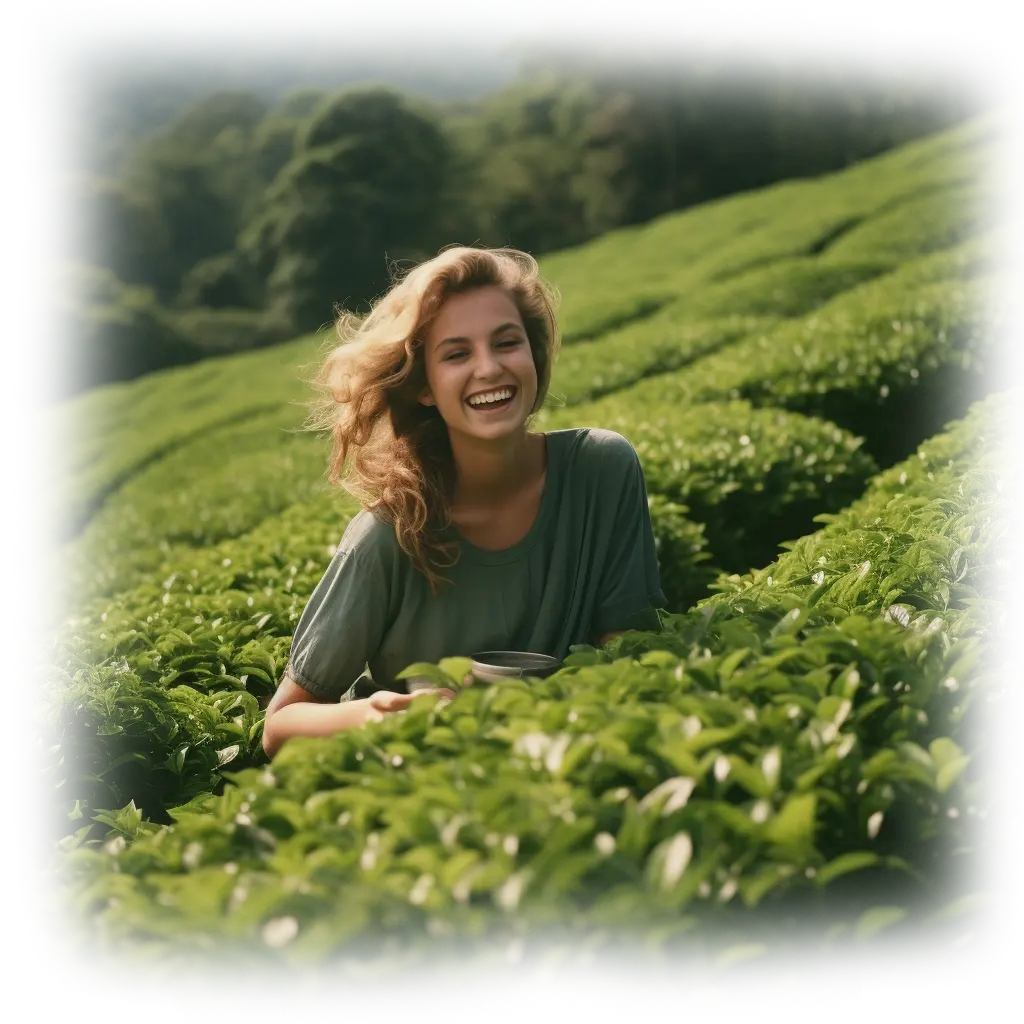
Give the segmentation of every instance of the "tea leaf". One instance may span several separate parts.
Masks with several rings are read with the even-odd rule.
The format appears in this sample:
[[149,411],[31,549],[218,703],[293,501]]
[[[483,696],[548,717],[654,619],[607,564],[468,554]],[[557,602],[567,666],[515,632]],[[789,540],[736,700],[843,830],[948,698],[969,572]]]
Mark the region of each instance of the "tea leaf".
[[952,760],[948,761],[941,766],[936,774],[935,787],[939,793],[946,793],[962,773],[971,760],[969,757],[963,756]]
[[815,819],[816,799],[815,794],[801,794],[789,798],[778,813],[764,827],[764,836],[770,842],[787,847],[808,846],[812,844]]
[[818,870],[814,880],[817,884],[823,886],[845,874],[878,864],[880,860],[878,854],[870,851],[856,851],[840,855]]

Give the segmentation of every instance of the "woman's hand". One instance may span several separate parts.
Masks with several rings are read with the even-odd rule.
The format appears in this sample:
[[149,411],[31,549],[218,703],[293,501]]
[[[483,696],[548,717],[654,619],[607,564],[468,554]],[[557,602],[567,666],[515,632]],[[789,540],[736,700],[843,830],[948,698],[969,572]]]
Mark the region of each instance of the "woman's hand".
[[412,694],[405,694],[383,690],[377,691],[366,699],[366,712],[364,721],[381,721],[385,714],[403,710],[418,696],[425,694],[434,694],[440,699],[449,700],[453,699],[455,695],[452,691],[446,688],[419,689]]

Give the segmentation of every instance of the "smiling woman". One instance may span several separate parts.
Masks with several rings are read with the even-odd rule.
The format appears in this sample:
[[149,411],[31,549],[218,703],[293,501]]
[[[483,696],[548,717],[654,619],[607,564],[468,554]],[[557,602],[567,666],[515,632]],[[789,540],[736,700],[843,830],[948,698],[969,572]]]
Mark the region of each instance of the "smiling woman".
[[403,707],[412,699],[396,674],[411,663],[488,650],[514,649],[564,657],[572,644],[602,642],[626,628],[658,629],[657,607],[664,607],[642,469],[630,442],[613,431],[587,427],[533,434],[529,420],[544,401],[558,344],[554,291],[540,279],[534,259],[523,252],[458,247],[416,267],[392,288],[362,322],[344,316],[338,326],[342,342],[327,358],[318,378],[322,396],[310,424],[333,435],[330,477],[358,497],[364,509],[348,526],[327,571],[308,601],[293,637],[290,662],[265,719],[264,746],[271,755],[292,735],[327,735]]

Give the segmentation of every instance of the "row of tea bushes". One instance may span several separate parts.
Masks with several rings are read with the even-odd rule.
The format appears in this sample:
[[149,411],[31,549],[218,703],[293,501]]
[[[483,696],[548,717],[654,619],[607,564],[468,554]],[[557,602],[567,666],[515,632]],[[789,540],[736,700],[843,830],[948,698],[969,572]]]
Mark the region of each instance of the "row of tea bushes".
[[1018,215],[974,236],[966,241],[952,247],[908,260],[892,270],[890,282],[903,288],[913,288],[941,281],[949,282],[969,280],[1008,270],[1021,271],[1021,219]]
[[984,211],[972,191],[982,187],[991,160],[993,122],[980,118],[953,130],[908,145],[816,180],[786,182],[761,190],[711,202],[655,220],[649,224],[617,230],[586,244],[545,258],[541,267],[563,293],[562,320],[566,343],[590,339],[654,311],[680,297],[695,297],[709,284],[776,261],[821,255],[839,260],[890,260],[895,262],[954,244],[976,229]]
[[[569,407],[630,387],[642,379],[683,369],[700,357],[719,351],[729,358],[728,344],[756,334],[770,346],[770,332],[782,318],[805,315],[839,294],[857,303],[862,293],[860,286],[877,278],[892,265],[892,260],[850,262],[846,259],[837,260],[829,250],[824,256],[784,259],[743,272],[668,303],[655,314],[584,345],[571,345],[560,353],[551,389]],[[1020,219],[1019,215],[938,252],[910,257],[889,272],[884,286],[887,292],[904,291],[939,282],[960,281],[1020,269]],[[867,292],[868,303],[877,301],[871,291]]]
[[925,189],[895,204],[881,208],[877,213],[859,222],[830,244],[824,254],[824,261],[885,260],[901,262],[926,254],[955,247],[991,224],[991,211],[986,205],[986,196],[979,181],[967,180]]
[[991,279],[986,271],[987,249],[978,240],[910,262],[894,272],[846,291],[807,317],[781,322],[767,331],[756,332],[678,371],[652,377],[587,405],[540,413],[544,425],[561,426],[580,417],[604,423],[650,405],[684,405],[744,397],[758,405],[781,406],[831,420],[866,438],[865,448],[885,463],[939,428],[944,406],[965,409],[969,395],[987,390],[985,376],[993,370],[1001,322],[990,302]]
[[[808,539],[839,565],[890,561],[917,568],[897,598],[914,592],[926,605],[901,615],[892,594],[804,580],[806,553],[799,545],[777,561],[769,599],[757,600],[760,574],[684,615],[670,616],[662,634],[625,633],[603,651],[581,649],[549,680],[464,689],[448,707],[423,697],[408,713],[327,740],[292,740],[267,769],[242,770],[222,795],[197,798],[159,829],[125,810],[105,845],[74,850],[66,866],[95,935],[113,944],[206,956],[215,948],[304,962],[338,955],[356,961],[405,949],[435,953],[449,943],[580,938],[595,946],[642,937],[649,946],[710,945],[753,934],[770,950],[795,941],[792,912],[800,910],[801,940],[817,924],[831,936],[864,935],[904,918],[926,917],[963,884],[962,874],[938,871],[953,850],[968,847],[985,800],[972,776],[970,712],[982,694],[984,625],[971,619],[966,591],[937,602],[943,584],[980,585],[1005,508],[994,486],[978,417],[955,428],[962,456],[930,479],[908,460],[903,493],[869,492],[837,528]],[[973,568],[967,572],[936,538],[957,540]],[[460,680],[468,663],[452,658],[438,667]],[[887,528],[903,547],[900,551],[878,538]]]
[[734,315],[695,321],[687,317],[683,303],[674,302],[655,315],[586,343],[562,348],[555,364],[545,410],[556,410],[563,406],[575,406],[627,388],[643,378],[682,369],[700,357],[723,348],[755,332],[765,332],[777,323],[777,318]]
[[841,296],[810,317],[780,325],[762,339],[752,337],[735,348],[731,364],[712,356],[693,368],[693,384],[703,396],[714,397],[727,389],[758,404],[780,405],[831,419],[866,438],[866,446],[884,461],[896,429],[934,432],[938,423],[914,424],[913,407],[924,403],[960,405],[967,396],[987,391],[985,376],[992,369],[1000,330],[999,312],[992,304],[993,277],[984,273],[984,248],[975,242],[910,263],[894,273]]
[[76,534],[108,497],[143,468],[211,430],[244,422],[288,403],[307,400],[308,386],[299,378],[315,372],[316,354],[324,338],[303,337],[283,345],[228,357],[211,358],[194,365],[169,369],[128,382],[106,385],[79,396],[61,406],[55,426],[60,458],[54,487],[66,509],[64,526],[68,535]]
[[994,596],[1005,583],[995,565],[999,539],[1008,527],[1005,514],[982,518],[977,508],[986,503],[999,509],[1011,465],[1000,446],[1007,437],[1014,393],[1007,391],[975,404],[960,423],[921,445],[916,455],[878,475],[863,497],[837,515],[819,515],[825,528],[784,545],[789,551],[760,570],[719,578],[705,604],[746,610],[780,610],[779,594],[797,594],[818,609],[817,614],[845,615],[854,613],[883,616],[905,624],[911,616],[932,623],[938,618],[953,636],[989,633],[1004,621]]
[[127,590],[176,557],[187,557],[190,549],[207,547],[248,532],[264,520],[324,489],[325,446],[302,428],[304,410],[288,404],[231,426],[211,429],[136,473],[102,506],[67,553],[66,602],[80,607],[96,598]]
[[676,306],[692,319],[723,316],[729,314],[759,317],[795,318],[811,312],[839,294],[893,270],[893,262],[886,260],[826,260],[819,256],[807,257],[781,258],[764,265],[759,264],[740,273],[720,280],[714,280],[677,300]]
[[[285,667],[292,633],[306,599],[325,571],[337,541],[358,505],[349,497],[324,492],[268,520],[245,537],[177,556],[163,566],[167,578],[139,585],[112,598],[94,601],[81,615],[70,620],[58,652],[48,695],[48,776],[60,795],[60,811],[73,817],[55,827],[85,832],[84,812],[121,806],[131,801],[149,817],[163,820],[167,808],[220,785],[220,768],[260,762],[262,712]],[[705,592],[716,571],[703,565],[707,557],[702,529],[687,518],[685,507],[653,494],[650,507],[665,591],[677,596],[681,606]]]

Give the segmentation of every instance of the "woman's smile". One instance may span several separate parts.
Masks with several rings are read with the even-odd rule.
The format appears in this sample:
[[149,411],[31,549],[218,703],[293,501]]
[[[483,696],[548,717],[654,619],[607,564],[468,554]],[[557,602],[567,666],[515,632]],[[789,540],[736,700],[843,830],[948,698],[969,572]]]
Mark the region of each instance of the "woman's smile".
[[514,402],[519,390],[515,385],[507,385],[502,387],[476,392],[466,400],[466,404],[476,412],[491,415],[495,413],[504,411],[510,408]]

